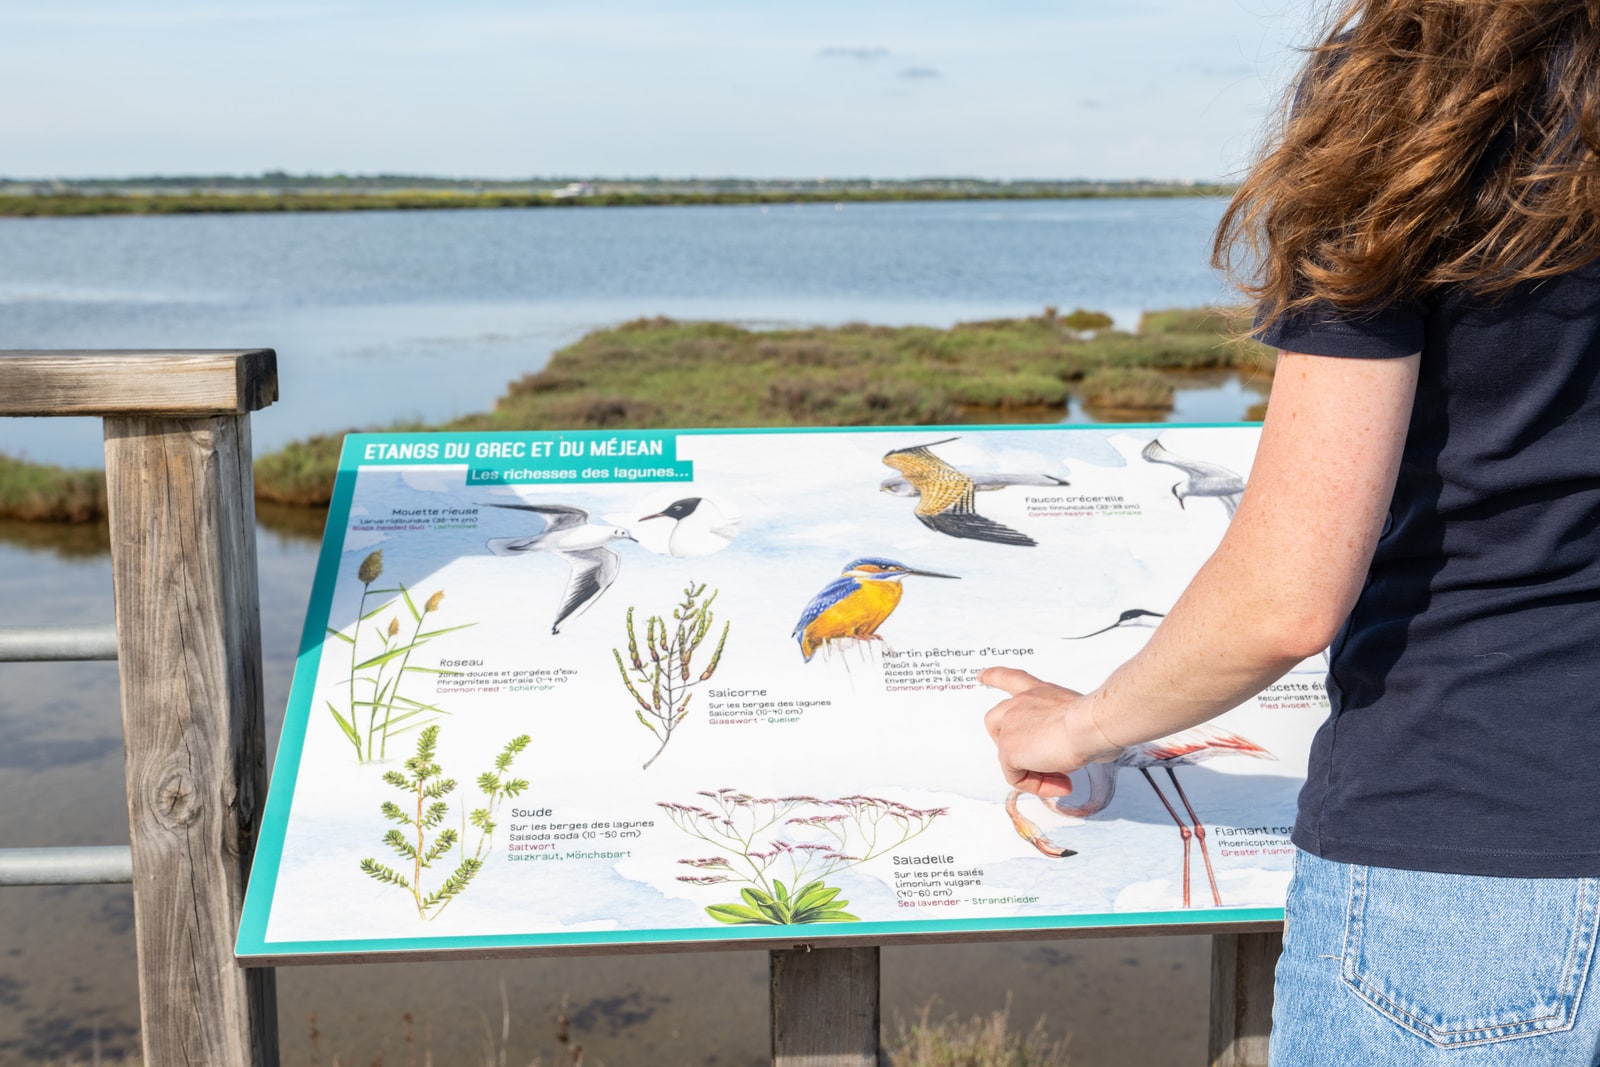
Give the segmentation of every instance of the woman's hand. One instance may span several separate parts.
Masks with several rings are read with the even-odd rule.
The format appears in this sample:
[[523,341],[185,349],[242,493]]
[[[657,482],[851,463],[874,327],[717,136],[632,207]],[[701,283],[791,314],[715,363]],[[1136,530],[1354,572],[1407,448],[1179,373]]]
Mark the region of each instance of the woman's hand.
[[1003,774],[1011,787],[1045,797],[1066,796],[1072,789],[1068,775],[1088,763],[1112,760],[1124,749],[1107,739],[1094,720],[1092,702],[1076,691],[1047,683],[1020,669],[991,667],[978,674],[979,683],[1004,691],[1010,696],[985,713],[985,726],[996,745]]

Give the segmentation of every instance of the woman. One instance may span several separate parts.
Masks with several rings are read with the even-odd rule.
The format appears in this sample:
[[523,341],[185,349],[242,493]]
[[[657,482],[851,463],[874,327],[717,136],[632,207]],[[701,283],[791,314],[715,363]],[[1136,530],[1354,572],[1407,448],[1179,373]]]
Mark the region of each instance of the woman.
[[1600,470],[1600,5],[1580,0],[1367,0],[1346,6],[1301,75],[1292,112],[1234,198],[1217,233],[1218,265],[1243,246],[1256,268],[1246,290],[1259,301],[1258,336],[1282,351],[1250,483],[1227,535],[1143,651],[1085,695],[1007,668],[989,668],[980,680],[1011,695],[986,716],[1007,780],[1046,797],[1065,794],[1069,771],[1227,711],[1330,643],[1330,717],[1315,738],[1295,829],[1296,859],[1274,1013],[1273,1064],[1600,1064]]

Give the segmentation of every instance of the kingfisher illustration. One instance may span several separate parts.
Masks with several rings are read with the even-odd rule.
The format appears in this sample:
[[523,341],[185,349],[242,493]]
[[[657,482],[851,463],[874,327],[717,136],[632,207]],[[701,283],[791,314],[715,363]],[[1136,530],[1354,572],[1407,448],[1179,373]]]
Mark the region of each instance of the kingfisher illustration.
[[1190,496],[1215,498],[1224,506],[1230,519],[1235,513],[1245,486],[1245,479],[1234,471],[1219,464],[1182,458],[1165,449],[1157,438],[1146,444],[1140,455],[1147,461],[1176,467],[1186,475],[1185,479],[1173,485],[1171,491],[1182,509],[1186,497]]
[[[919,498],[914,513],[919,521],[932,530],[954,537],[1020,546],[1033,546],[1038,543],[1028,536],[978,514],[974,505],[974,496],[980,484],[972,477],[932,453],[930,448],[959,439],[952,437],[922,445],[890,451],[883,456],[882,462],[903,474],[909,490],[904,492],[895,487],[900,479],[885,480],[880,489],[900,495],[915,495]],[[990,482],[981,488],[1001,488],[1005,483]],[[1051,483],[1067,484],[1052,478]]]
[[902,580],[909,574],[957,580],[958,576],[915,569],[897,561],[876,557],[862,557],[849,562],[839,577],[828,584],[807,604],[793,632],[805,660],[809,662],[817,650],[830,642],[848,639],[867,641],[883,639],[875,632],[895,609],[903,595]]
[[620,556],[605,545],[614,540],[636,540],[630,532],[620,528],[589,523],[589,512],[579,508],[560,504],[538,505],[485,504],[492,507],[536,513],[545,519],[546,525],[538,532],[529,536],[488,539],[486,546],[492,554],[499,556],[515,555],[530,552],[547,552],[563,558],[570,566],[571,570],[551,632],[557,635],[562,622],[581,613],[594,603],[614,581],[620,569]]
[[[1176,825],[1182,841],[1182,905],[1191,908],[1190,863],[1192,842],[1198,841],[1214,906],[1223,906],[1206,842],[1206,832],[1177,778],[1175,770],[1222,755],[1239,755],[1262,759],[1275,759],[1269,752],[1242,736],[1202,725],[1164,738],[1126,748],[1111,762],[1088,764],[1084,769],[1090,796],[1079,804],[1072,804],[1068,797],[1041,798],[1046,805],[1063,816],[1087,818],[1104,810],[1114,798],[1118,771],[1128,767],[1138,769]],[[1040,827],[1018,811],[1018,802],[1024,794],[1013,790],[1006,800],[1006,810],[1018,835],[1048,857],[1059,858],[1077,854],[1051,842]],[[1164,770],[1188,818],[1187,824],[1152,776],[1152,769]]]

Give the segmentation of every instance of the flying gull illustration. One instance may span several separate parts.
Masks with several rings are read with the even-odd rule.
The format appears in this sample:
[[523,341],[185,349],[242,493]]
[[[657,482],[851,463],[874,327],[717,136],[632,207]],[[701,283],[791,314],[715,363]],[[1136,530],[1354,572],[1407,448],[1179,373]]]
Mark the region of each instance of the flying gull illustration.
[[1214,463],[1182,458],[1165,449],[1156,438],[1145,446],[1140,455],[1147,461],[1176,467],[1186,475],[1185,479],[1173,485],[1171,492],[1183,508],[1185,497],[1208,497],[1217,499],[1225,508],[1230,519],[1234,514],[1245,486],[1244,478],[1230,469]]
[[710,554],[723,548],[737,536],[741,523],[739,516],[730,516],[715,503],[703,497],[690,497],[677,500],[661,511],[641,518],[640,522],[664,518],[672,520],[673,525],[667,540],[668,553],[675,557],[696,557]]
[[614,581],[620,569],[620,556],[605,545],[614,540],[636,540],[629,531],[615,527],[590,524],[588,511],[558,504],[541,505],[486,504],[492,507],[537,513],[546,519],[545,528],[530,536],[488,539],[487,548],[495,556],[508,556],[531,552],[547,552],[561,557],[570,565],[571,570],[551,632],[558,635],[560,625],[570,617],[580,614],[596,601]]
[[[901,473],[919,499],[914,511],[918,520],[931,529],[948,536],[1020,546],[1033,546],[1038,543],[1030,537],[978,514],[974,506],[974,497],[978,486],[974,479],[932,453],[930,448],[959,438],[952,437],[927,444],[890,451],[883,456],[882,462]],[[883,491],[896,492],[890,485],[896,479],[889,479],[882,486]]]

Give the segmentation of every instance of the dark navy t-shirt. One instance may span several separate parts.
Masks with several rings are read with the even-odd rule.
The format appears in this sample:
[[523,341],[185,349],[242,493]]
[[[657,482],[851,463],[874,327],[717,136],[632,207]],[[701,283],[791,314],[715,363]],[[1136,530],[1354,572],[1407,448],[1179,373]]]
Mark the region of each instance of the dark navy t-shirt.
[[1262,340],[1283,350],[1338,357],[1397,358],[1421,351],[1420,379],[1389,518],[1358,603],[1333,645],[1328,686],[1333,711],[1314,739],[1293,841],[1314,854],[1340,862],[1452,873],[1523,877],[1600,876],[1600,347],[1600,263],[1490,299],[1454,293],[1360,317],[1311,312],[1274,325]]

